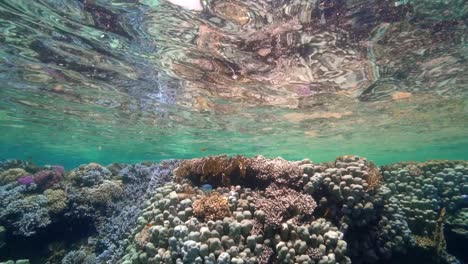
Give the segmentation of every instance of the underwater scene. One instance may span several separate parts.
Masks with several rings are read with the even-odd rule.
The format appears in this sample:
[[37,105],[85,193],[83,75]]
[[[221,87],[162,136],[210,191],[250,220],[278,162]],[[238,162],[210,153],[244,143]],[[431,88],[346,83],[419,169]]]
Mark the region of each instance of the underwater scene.
[[321,264],[461,264],[468,263],[468,0],[0,0],[0,264],[245,264],[294,263]]

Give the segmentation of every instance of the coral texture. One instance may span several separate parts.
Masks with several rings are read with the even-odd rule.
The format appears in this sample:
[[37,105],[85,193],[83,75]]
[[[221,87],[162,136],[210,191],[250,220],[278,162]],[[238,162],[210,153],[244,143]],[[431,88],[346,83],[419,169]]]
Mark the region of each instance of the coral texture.
[[193,212],[194,216],[199,217],[205,220],[205,221],[222,219],[231,215],[229,207],[228,198],[221,196],[218,192],[214,192],[207,195],[202,196],[201,198],[193,202]]

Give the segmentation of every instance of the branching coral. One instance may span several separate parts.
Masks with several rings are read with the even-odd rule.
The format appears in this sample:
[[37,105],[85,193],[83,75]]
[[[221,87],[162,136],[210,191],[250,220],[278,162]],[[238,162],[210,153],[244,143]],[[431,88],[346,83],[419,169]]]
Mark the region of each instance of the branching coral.
[[174,172],[176,181],[180,182],[187,178],[198,185],[199,183],[208,182],[214,185],[221,186],[219,185],[227,186],[231,184],[234,179],[245,177],[248,164],[248,159],[242,156],[238,156],[230,158],[224,155],[225,156],[219,156],[207,157],[200,159],[194,159],[182,161],[179,167]]
[[373,190],[374,190],[380,185],[383,180],[382,174],[380,172],[379,168],[375,166],[376,165],[372,162],[370,162],[367,166],[367,177],[365,177],[365,179],[368,185],[367,189],[368,191]]
[[303,170],[298,162],[290,162],[281,158],[271,159],[266,159],[260,155],[255,158],[248,158],[241,156],[237,156],[229,158],[226,156],[215,156],[182,161],[180,165],[174,172],[175,178],[178,183],[188,179],[196,185],[207,182],[215,186],[248,185],[248,182],[264,181],[276,182],[282,184],[291,184],[298,185],[303,174]]
[[250,166],[252,170],[256,175],[256,177],[262,180],[271,181],[281,184],[289,184],[298,185],[299,181],[303,174],[302,168],[295,162],[290,162],[285,160],[281,158],[270,159],[266,159],[261,156],[259,156],[254,159],[251,159]]
[[47,207],[47,197],[43,195],[26,195],[26,193],[30,192],[32,187],[23,185],[17,186],[14,182],[0,187],[0,223],[4,224],[6,228],[13,230],[13,233],[17,235],[28,236],[34,235],[36,231],[48,225],[51,221]]
[[193,202],[193,212],[194,216],[205,219],[205,221],[222,219],[231,215],[229,207],[229,203],[227,198],[222,196],[218,192],[214,192],[207,195],[204,195],[199,199]]
[[272,248],[267,246],[263,246],[262,252],[258,259],[258,263],[261,264],[266,264],[273,263],[274,252]]
[[277,228],[283,223],[290,219],[298,217],[300,221],[302,217],[312,215],[317,205],[313,198],[309,195],[301,193],[289,188],[281,188],[274,184],[273,184],[268,187],[263,195],[256,193],[254,200],[256,208],[265,212],[265,223]]
[[322,251],[318,248],[309,248],[306,252],[306,253],[310,258],[312,260],[319,260],[321,259],[323,255]]

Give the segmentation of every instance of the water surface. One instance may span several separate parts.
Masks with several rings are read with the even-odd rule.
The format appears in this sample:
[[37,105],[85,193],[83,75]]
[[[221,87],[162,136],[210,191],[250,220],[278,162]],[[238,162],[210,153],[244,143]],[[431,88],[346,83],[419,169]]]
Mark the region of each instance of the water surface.
[[46,0],[0,1],[0,149],[0,158],[32,159],[41,163],[59,163],[72,166],[91,161],[106,163],[117,161],[133,162],[147,159],[186,158],[222,153],[251,155],[280,156],[289,159],[311,158],[316,161],[332,160],[336,156],[350,153],[366,156],[381,164],[404,160],[449,159],[468,159],[468,88],[468,52],[467,33],[468,3],[456,0],[437,2],[427,0],[401,1],[340,1],[262,0],[240,1],[203,1],[203,11],[188,10],[164,1],[149,0],[135,1],[86,0],[76,1]]

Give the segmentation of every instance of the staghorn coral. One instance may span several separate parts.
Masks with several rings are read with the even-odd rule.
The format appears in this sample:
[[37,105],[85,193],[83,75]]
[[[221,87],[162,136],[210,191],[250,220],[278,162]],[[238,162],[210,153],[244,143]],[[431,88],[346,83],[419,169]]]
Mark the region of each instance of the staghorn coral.
[[229,208],[229,203],[227,198],[222,196],[218,192],[213,192],[207,195],[204,195],[199,199],[193,202],[193,212],[194,216],[204,219],[206,221],[222,219],[226,217],[231,215],[231,212]]
[[317,205],[312,196],[298,192],[289,188],[281,188],[274,184],[272,184],[264,190],[266,191],[262,194],[258,192],[254,195],[254,202],[257,209],[262,210],[265,214],[265,223],[276,228],[278,228],[283,223],[290,219],[296,220],[296,216],[298,221],[303,217],[312,215]]
[[[171,180],[172,176],[172,172],[177,165],[177,161],[169,160],[157,164],[153,163],[128,165],[121,169],[117,174],[122,175],[122,179],[124,183],[122,196],[126,199],[116,199],[111,201],[107,206],[108,210],[112,213],[106,217],[105,221],[99,221],[96,227],[99,234],[98,245],[104,249],[97,257],[99,263],[118,263],[119,258],[123,255],[126,246],[124,238],[130,234],[132,229],[136,224],[139,216],[145,205],[145,202],[156,192],[157,188]],[[128,181],[124,178],[133,179]]]

